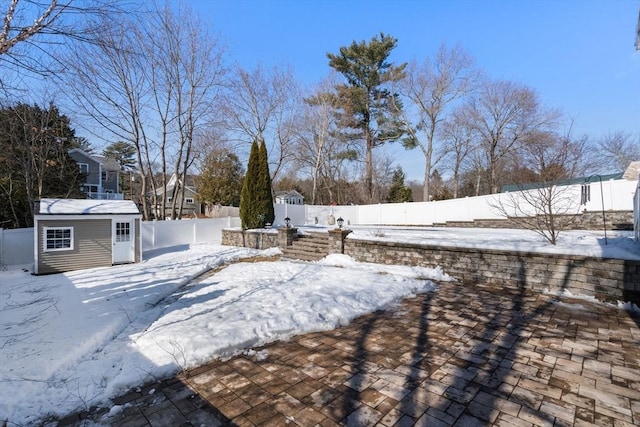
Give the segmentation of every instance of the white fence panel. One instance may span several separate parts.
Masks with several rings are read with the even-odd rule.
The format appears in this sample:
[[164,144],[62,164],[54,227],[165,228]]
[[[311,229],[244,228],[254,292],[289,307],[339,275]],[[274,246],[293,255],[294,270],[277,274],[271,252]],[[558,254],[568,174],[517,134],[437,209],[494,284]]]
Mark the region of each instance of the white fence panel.
[[[430,225],[452,221],[471,221],[479,219],[499,219],[504,217],[498,208],[501,203],[506,207],[517,202],[524,213],[535,214],[534,206],[528,206],[519,192],[513,192],[440,201],[382,204],[351,206],[306,206],[306,224],[315,224],[328,225],[328,216],[333,215],[336,219],[340,216],[348,223],[356,225]],[[583,209],[590,211],[601,211],[603,206],[602,199],[604,199],[604,210],[633,210],[633,197],[636,185],[633,181],[619,180],[602,181],[602,193],[599,181],[590,182],[591,198],[586,205],[580,205],[581,184],[560,188],[556,191],[558,200],[567,205],[561,210],[568,212],[578,212]],[[294,216],[290,215],[294,225],[302,225],[297,219],[293,221]]]
[[222,232],[223,228],[240,227],[240,217],[228,217],[226,218],[204,219],[195,220],[195,231],[194,235],[196,243],[204,243],[221,244],[222,240]]
[[295,205],[283,203],[278,203],[274,205],[275,211],[275,219],[273,225],[273,227],[285,226],[285,218],[289,216],[292,226],[306,224],[305,205]]
[[159,249],[174,246],[196,243],[204,243],[221,244],[222,238],[222,229],[232,227],[236,227],[240,226],[239,218],[231,217],[226,218],[204,219],[194,219],[170,221],[156,221],[142,222],[141,232],[143,252],[155,249]]
[[634,196],[634,233],[636,242],[640,242],[640,176],[639,174],[637,184]]
[[34,260],[34,228],[23,228],[21,229],[0,229],[0,265],[20,265],[33,264]]
[[614,180],[602,181],[602,193],[601,190],[600,181],[596,179],[592,179],[589,184],[591,196],[585,207],[587,211],[599,211],[603,210],[603,201],[604,203],[604,210],[632,210],[631,204],[636,186],[635,181],[625,180]]
[[342,216],[346,224],[361,224],[360,220],[358,216],[360,214],[362,206],[331,206],[305,205],[305,221],[300,223],[295,222],[295,225],[330,225],[330,219],[332,216],[335,221]]

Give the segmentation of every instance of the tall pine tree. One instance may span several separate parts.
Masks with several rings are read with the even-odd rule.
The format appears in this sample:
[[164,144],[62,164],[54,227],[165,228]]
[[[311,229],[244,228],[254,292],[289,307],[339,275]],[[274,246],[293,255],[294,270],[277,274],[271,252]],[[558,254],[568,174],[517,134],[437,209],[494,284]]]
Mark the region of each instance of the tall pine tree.
[[263,228],[267,224],[272,224],[275,218],[275,215],[271,185],[271,180],[268,163],[268,157],[266,145],[263,141],[254,141],[252,145],[247,168],[247,172],[244,179],[240,203],[240,215],[243,229]]
[[275,213],[273,201],[272,186],[268,161],[268,155],[265,142],[262,141],[259,148],[260,165],[259,163],[259,176],[260,210],[264,217],[264,223],[261,225],[272,224],[275,219]]
[[246,172],[241,193],[240,206],[240,216],[243,229],[259,228],[259,223],[256,190],[258,187],[259,161],[260,163],[258,143],[255,140],[252,144]]
[[196,177],[196,184],[198,189],[197,198],[200,201],[208,205],[239,206],[244,172],[243,167],[237,156],[226,148],[212,150],[206,157],[201,168],[201,173],[199,177]]
[[347,130],[341,134],[346,140],[363,141],[365,148],[365,185],[368,202],[373,202],[373,164],[372,149],[387,142],[400,140],[406,132],[399,118],[402,107],[399,95],[389,90],[389,84],[404,79],[406,63],[396,66],[387,61],[398,40],[381,33],[379,37],[374,37],[368,42],[353,43],[347,47],[341,47],[338,55],[328,53],[329,65],[344,76],[348,83],[336,86],[337,117],[341,126]]
[[405,185],[405,175],[401,167],[397,167],[393,175],[391,184],[389,188],[389,193],[387,201],[392,203],[397,202],[412,202],[412,190]]

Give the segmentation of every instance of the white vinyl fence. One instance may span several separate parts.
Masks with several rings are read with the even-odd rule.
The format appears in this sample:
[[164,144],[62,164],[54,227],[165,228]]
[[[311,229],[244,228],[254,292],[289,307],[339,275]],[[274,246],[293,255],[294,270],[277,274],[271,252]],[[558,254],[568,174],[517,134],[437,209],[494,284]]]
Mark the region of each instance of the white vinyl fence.
[[[497,219],[505,217],[496,207],[501,204],[506,205],[512,204],[521,196],[518,192],[482,196],[429,202],[395,203],[354,206],[328,206],[276,204],[276,218],[273,225],[283,225],[285,217],[289,216],[292,225],[328,225],[331,219],[343,218],[346,225],[431,225],[448,221],[471,221],[475,219]],[[596,180],[588,183],[590,198],[581,205],[582,184],[559,187],[563,199],[571,205],[566,212],[624,210],[630,211],[634,209],[634,196],[637,182],[625,180],[611,180],[602,182]],[[525,207],[522,202],[519,207]]]
[[640,176],[639,174],[636,190],[634,196],[633,202],[634,220],[634,233],[636,242],[640,242]]
[[228,217],[226,218],[202,219],[191,219],[172,221],[154,221],[142,222],[141,232],[143,252],[175,246],[196,243],[204,243],[221,244],[222,238],[222,229],[241,226],[239,217]]
[[[503,217],[496,207],[502,198],[518,198],[518,192],[431,202],[382,204],[355,206],[320,206],[276,204],[274,227],[283,226],[285,217],[289,217],[293,226],[325,226],[342,217],[347,225],[431,225],[448,221],[471,221],[475,219],[495,219]],[[240,219],[236,217],[210,219],[188,219],[176,221],[163,221],[143,222],[141,231],[143,252],[175,246],[196,243],[207,243],[220,244],[223,228],[240,227]],[[586,184],[570,186],[565,190],[574,211],[600,211],[617,210],[634,211],[634,221],[636,237],[640,242],[640,181],[618,180],[602,181],[596,180]],[[0,265],[16,265],[33,263],[33,229],[0,230]],[[589,200],[581,204],[582,185],[589,185]]]
[[34,228],[10,229],[0,229],[0,265],[23,265],[32,264],[34,259]]

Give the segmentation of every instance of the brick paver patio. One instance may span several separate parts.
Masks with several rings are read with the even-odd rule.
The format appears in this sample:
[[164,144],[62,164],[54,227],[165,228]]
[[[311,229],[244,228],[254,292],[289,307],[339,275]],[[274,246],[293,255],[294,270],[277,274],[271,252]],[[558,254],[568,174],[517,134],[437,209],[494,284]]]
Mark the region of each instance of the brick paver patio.
[[[133,391],[113,401],[124,408],[120,414],[103,422],[119,426],[239,425],[274,426],[348,425],[353,426],[472,426],[479,425],[522,426],[625,426],[640,425],[640,318],[611,305],[494,286],[443,283],[436,292],[414,297],[386,310],[360,317],[349,325],[332,331],[307,334],[266,346],[225,361],[215,361],[177,377]],[[81,419],[98,419],[103,413],[75,414],[61,420],[59,425],[77,425]]]

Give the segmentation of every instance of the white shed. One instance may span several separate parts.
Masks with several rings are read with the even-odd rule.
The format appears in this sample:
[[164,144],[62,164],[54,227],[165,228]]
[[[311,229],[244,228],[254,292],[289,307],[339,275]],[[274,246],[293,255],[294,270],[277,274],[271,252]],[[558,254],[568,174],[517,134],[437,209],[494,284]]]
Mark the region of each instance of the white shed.
[[275,191],[275,204],[287,204],[300,205],[304,204],[304,197],[300,193],[295,190],[288,190],[284,191]]
[[34,218],[34,274],[48,274],[87,268],[125,263],[140,262],[142,258],[142,248],[140,234],[140,224],[142,216],[134,202],[129,200],[50,199],[42,199],[38,204]]

